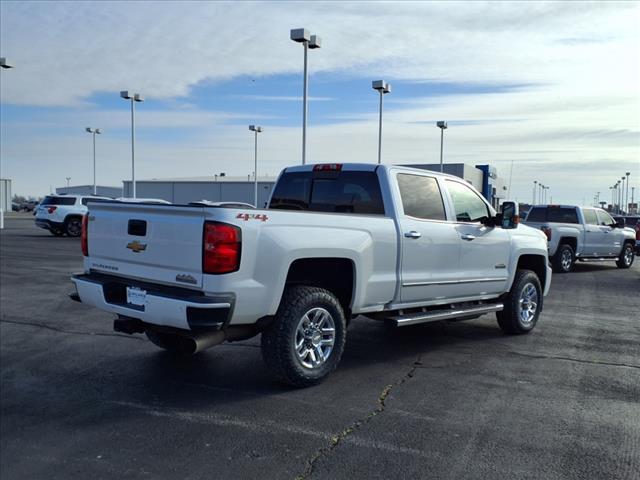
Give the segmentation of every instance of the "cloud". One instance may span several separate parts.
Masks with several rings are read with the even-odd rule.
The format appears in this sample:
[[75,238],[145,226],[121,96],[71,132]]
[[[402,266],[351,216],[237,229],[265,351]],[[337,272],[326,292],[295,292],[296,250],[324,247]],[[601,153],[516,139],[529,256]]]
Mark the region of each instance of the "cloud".
[[[617,3],[524,3],[466,2],[457,6],[452,2],[327,3],[255,2],[129,2],[126,7],[120,2],[5,2],[0,3],[2,51],[17,65],[9,80],[3,78],[2,101],[30,105],[80,105],[94,94],[131,88],[156,98],[187,97],[191,88],[204,82],[227,80],[242,75],[262,76],[301,71],[302,49],[288,39],[288,29],[302,24],[323,37],[323,48],[310,52],[310,72],[348,72],[397,78],[460,82],[563,83],[579,81],[577,88],[590,88],[605,80],[627,90],[638,84],[637,51],[629,38],[635,38],[639,7],[635,4]],[[558,42],[568,38],[608,38],[612,29],[617,33],[606,45]],[[611,58],[612,48],[624,62]]]

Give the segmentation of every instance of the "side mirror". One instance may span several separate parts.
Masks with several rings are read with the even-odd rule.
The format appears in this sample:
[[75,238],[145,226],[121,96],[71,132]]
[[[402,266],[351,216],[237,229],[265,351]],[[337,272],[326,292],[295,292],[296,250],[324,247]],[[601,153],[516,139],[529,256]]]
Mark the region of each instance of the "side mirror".
[[615,227],[620,228],[625,228],[625,225],[626,223],[624,218],[619,218],[615,220],[615,224],[614,229]]
[[520,219],[519,216],[519,205],[515,202],[510,201],[506,201],[501,204],[500,224],[501,228],[506,229],[513,229],[517,228]]

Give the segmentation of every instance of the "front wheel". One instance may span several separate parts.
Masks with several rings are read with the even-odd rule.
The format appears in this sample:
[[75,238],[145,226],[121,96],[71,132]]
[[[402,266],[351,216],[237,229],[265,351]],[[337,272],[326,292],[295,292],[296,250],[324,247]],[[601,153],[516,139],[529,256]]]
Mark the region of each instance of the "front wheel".
[[498,324],[505,333],[512,334],[525,334],[530,332],[535,327],[542,309],[543,298],[541,285],[537,275],[532,270],[518,270],[511,289],[504,301],[504,310],[496,313]]
[[634,254],[634,250],[632,244],[627,243],[624,246],[620,256],[617,260],[616,264],[619,268],[626,269],[630,268],[633,264],[635,255]]
[[322,288],[303,286],[293,286],[285,291],[273,323],[262,332],[262,352],[265,363],[281,381],[297,387],[307,387],[320,383],[336,368],[343,352],[346,339],[346,319],[341,305],[332,293]]

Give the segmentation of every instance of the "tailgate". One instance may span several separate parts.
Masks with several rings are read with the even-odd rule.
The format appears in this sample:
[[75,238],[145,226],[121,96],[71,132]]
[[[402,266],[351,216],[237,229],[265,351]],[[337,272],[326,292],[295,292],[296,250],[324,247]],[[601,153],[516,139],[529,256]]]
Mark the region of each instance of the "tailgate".
[[89,257],[87,266],[92,270],[144,280],[187,287],[202,287],[202,249],[204,216],[202,207],[115,203],[92,203],[89,207],[88,238]]

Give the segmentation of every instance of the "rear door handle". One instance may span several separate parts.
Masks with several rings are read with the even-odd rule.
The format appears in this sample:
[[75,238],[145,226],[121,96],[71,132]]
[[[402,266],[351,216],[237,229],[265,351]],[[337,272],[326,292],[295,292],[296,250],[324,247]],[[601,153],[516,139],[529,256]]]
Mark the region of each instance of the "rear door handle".
[[421,237],[421,233],[420,233],[416,231],[412,231],[404,233],[404,236],[407,238],[417,239]]
[[466,234],[462,234],[461,237],[461,239],[465,240],[470,241],[474,240],[476,237],[474,235]]

